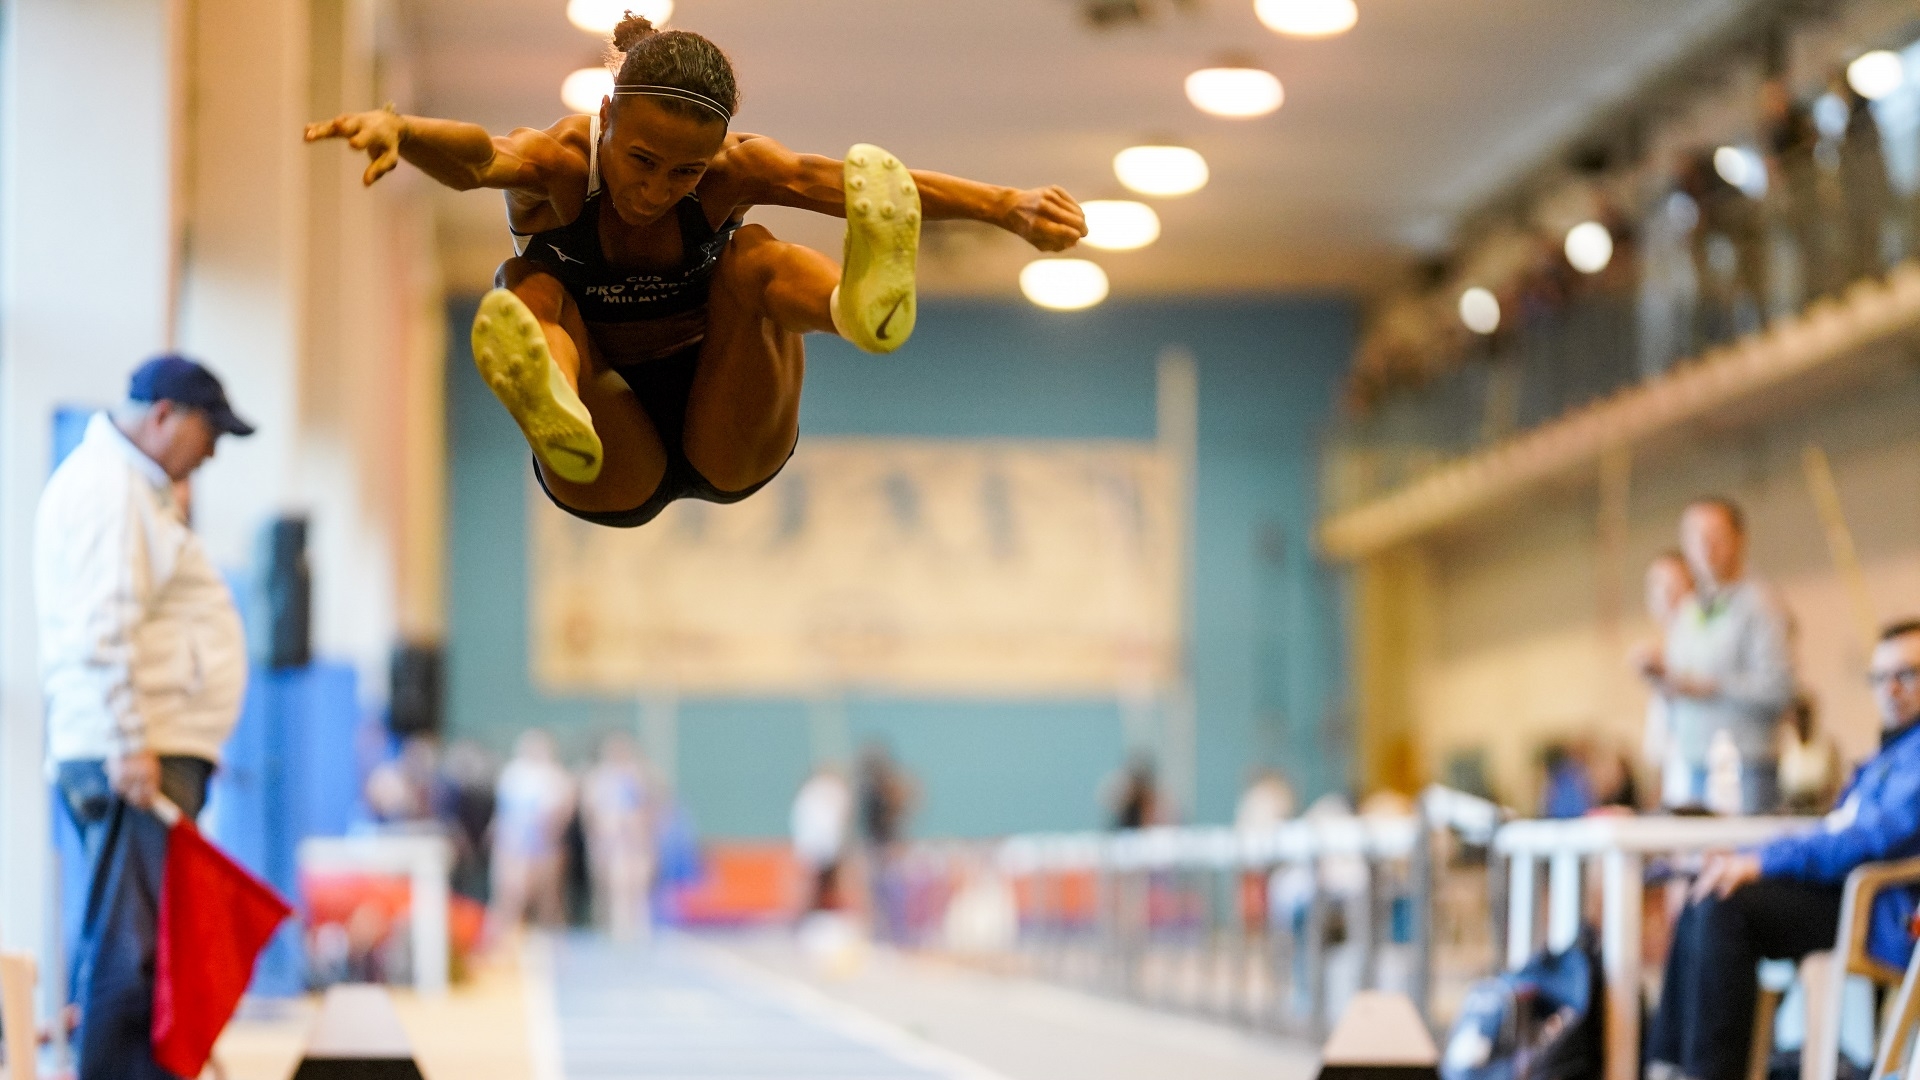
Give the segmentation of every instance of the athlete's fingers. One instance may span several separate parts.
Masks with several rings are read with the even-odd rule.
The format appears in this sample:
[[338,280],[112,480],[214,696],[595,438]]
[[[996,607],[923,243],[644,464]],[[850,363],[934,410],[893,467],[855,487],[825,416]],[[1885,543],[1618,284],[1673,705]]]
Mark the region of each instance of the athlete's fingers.
[[338,137],[341,133],[341,124],[342,118],[337,117],[332,119],[318,122],[307,125],[305,132],[305,138],[309,142],[327,138]]
[[363,175],[363,185],[369,186],[396,167],[399,159],[397,147],[389,147],[373,160]]

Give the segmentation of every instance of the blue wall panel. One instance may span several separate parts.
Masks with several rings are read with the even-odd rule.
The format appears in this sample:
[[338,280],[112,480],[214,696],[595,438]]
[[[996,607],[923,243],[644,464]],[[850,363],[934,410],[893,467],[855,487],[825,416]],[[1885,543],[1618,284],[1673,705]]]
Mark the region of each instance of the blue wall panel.
[[[1200,424],[1193,582],[1193,672],[1199,719],[1197,820],[1225,821],[1249,766],[1278,763],[1310,795],[1346,785],[1344,686],[1336,582],[1311,554],[1318,433],[1327,419],[1353,344],[1354,310],[1338,298],[1243,298],[1110,303],[1087,313],[1061,314],[1000,302],[927,302],[910,347],[890,357],[867,357],[835,340],[811,337],[802,435],[1151,439],[1156,431],[1156,360],[1166,346],[1184,346],[1200,361]],[[528,682],[525,488],[528,454],[516,431],[474,373],[464,345],[473,304],[450,306],[449,423],[450,457],[449,717],[452,730],[504,749],[525,726],[547,726],[578,756],[598,731],[633,725],[633,702],[540,695]],[[1095,788],[1123,759],[1119,712],[1112,702],[915,701],[859,697],[843,706],[852,742],[884,736],[921,783],[925,799],[914,828],[923,835],[984,835],[1017,829],[1087,827],[1099,821]],[[703,699],[681,702],[677,769],[684,795],[703,831],[720,836],[778,836],[793,792],[808,767],[808,705],[798,701]]]

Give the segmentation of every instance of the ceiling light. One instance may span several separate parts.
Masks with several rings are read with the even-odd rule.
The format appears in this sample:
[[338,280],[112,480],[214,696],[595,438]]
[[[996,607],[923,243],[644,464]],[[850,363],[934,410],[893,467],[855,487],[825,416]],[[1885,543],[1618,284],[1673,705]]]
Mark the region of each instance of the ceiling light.
[[1571,228],[1565,238],[1564,250],[1569,263],[1577,270],[1586,274],[1594,274],[1606,269],[1614,253],[1614,242],[1608,229],[1597,221],[1586,221]]
[[614,85],[613,75],[605,67],[591,67],[577,70],[566,76],[561,89],[561,98],[566,107],[577,113],[597,113],[604,99],[612,93]]
[[1233,118],[1248,118],[1269,114],[1278,109],[1284,100],[1282,84],[1272,73],[1256,67],[1244,66],[1224,66],[1194,71],[1185,81],[1186,94],[1195,107],[1208,114]]
[[1459,301],[1459,314],[1464,324],[1473,332],[1483,335],[1490,335],[1499,327],[1501,313],[1498,300],[1490,291],[1482,287],[1475,286],[1463,291]]
[[1755,150],[1744,147],[1725,145],[1715,149],[1713,157],[1714,170],[1728,183],[1740,189],[1750,197],[1758,199],[1766,194],[1768,186],[1767,168],[1764,161]]
[[1083,242],[1093,247],[1109,250],[1135,250],[1153,243],[1160,236],[1161,228],[1157,213],[1147,204],[1130,200],[1094,200],[1081,204],[1089,231]]
[[1358,13],[1354,0],[1255,0],[1256,15],[1265,26],[1274,32],[1296,37],[1319,38],[1335,36],[1350,30],[1357,22]]
[[1116,176],[1126,188],[1141,194],[1159,196],[1175,196],[1189,194],[1205,186],[1210,176],[1205,160],[1198,152],[1186,147],[1159,145],[1129,147],[1116,155],[1113,163]]
[[1899,89],[1905,81],[1904,66],[1901,56],[1888,50],[1876,50],[1864,54],[1853,61],[1847,68],[1847,81],[1855,91],[1868,100],[1879,100]]
[[674,9],[674,0],[568,0],[567,17],[574,26],[586,32],[602,36],[610,34],[629,11],[638,16],[645,17],[656,27],[663,26],[670,18]]
[[1107,298],[1109,287],[1107,276],[1098,264],[1082,259],[1040,259],[1026,265],[1020,273],[1020,287],[1028,299],[1039,306],[1056,310],[1079,310],[1094,306]]

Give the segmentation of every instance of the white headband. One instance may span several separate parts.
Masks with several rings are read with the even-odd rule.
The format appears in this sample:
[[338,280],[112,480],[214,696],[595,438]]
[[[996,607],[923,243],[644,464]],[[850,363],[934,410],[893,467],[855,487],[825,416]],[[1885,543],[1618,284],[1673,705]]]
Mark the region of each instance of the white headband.
[[612,96],[656,96],[692,102],[706,107],[721,117],[724,123],[730,123],[732,113],[714,99],[698,93],[675,87],[651,85],[616,85]]

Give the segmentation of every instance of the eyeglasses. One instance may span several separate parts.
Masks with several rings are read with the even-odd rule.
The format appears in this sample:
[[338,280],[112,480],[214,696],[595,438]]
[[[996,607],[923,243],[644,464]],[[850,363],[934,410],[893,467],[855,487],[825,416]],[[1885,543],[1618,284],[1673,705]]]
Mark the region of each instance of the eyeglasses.
[[1904,667],[1895,670],[1870,672],[1867,677],[1869,685],[1876,688],[1891,683],[1898,683],[1903,691],[1912,691],[1920,687],[1920,669],[1912,667]]

